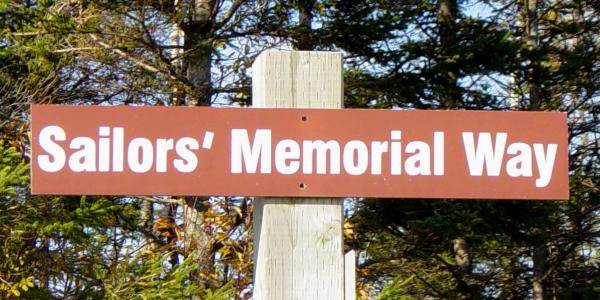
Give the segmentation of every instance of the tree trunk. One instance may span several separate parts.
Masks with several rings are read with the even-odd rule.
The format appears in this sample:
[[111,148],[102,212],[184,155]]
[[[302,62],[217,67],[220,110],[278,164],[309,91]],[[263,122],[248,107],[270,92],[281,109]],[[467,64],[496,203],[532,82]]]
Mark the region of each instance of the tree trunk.
[[205,262],[200,262],[200,269],[206,270],[208,262],[210,261],[210,256],[208,252],[210,238],[202,226],[203,220],[202,212],[206,210],[207,206],[203,202],[207,199],[204,197],[186,197],[184,200],[183,211],[184,221],[183,228],[185,239],[184,245],[186,254],[193,250],[198,251],[198,257],[207,261]]
[[[546,295],[544,282],[543,278],[546,270],[546,262],[548,254],[546,245],[542,243],[534,246],[532,250],[533,270],[533,274],[532,287],[534,300],[540,300],[544,299]],[[539,43],[538,30],[538,20],[537,12],[538,0],[524,0],[523,7],[524,24],[525,28],[525,40],[530,50],[535,50]],[[529,67],[528,73],[529,103],[529,110],[539,110],[541,107],[541,89],[537,80],[537,62],[532,61]]]
[[460,271],[465,274],[469,274],[471,271],[471,262],[468,244],[464,238],[457,238],[453,240],[453,249],[455,254],[455,258],[456,264]]
[[184,48],[187,53],[185,61],[186,72],[185,76],[188,81],[193,87],[193,93],[186,96],[186,104],[190,106],[210,106],[211,102],[211,67],[212,41],[201,32],[194,30],[184,30],[185,34],[185,41]]
[[[456,63],[452,63],[457,41],[455,37],[456,25],[455,26],[458,13],[458,5],[456,0],[439,0],[437,8],[437,21],[439,41],[438,54],[438,70],[439,74],[436,75],[436,85],[439,103],[441,108],[458,108],[462,106],[462,93],[458,83],[458,68]],[[458,287],[462,292],[468,296],[473,296],[473,290],[466,280],[471,271],[471,262],[468,244],[462,236],[452,240],[457,270]]]
[[[183,66],[181,57],[184,52],[182,48],[172,48],[169,53],[172,60],[171,64],[177,74],[182,74],[182,68]],[[169,38],[172,45],[176,46],[181,47],[184,38],[184,34],[181,29],[180,24],[173,24],[171,32]],[[182,101],[185,101],[185,95],[176,87],[174,87],[172,92],[171,99],[171,105],[176,105],[174,106],[183,105]]]
[[[535,49],[538,45],[539,41],[538,32],[538,19],[537,12],[538,0],[524,0],[524,4],[525,34],[525,38],[529,48],[531,50]],[[529,70],[530,75],[529,82],[529,110],[539,110],[541,107],[541,87],[536,81],[536,74],[538,66],[537,61],[532,61]]]
[[446,108],[457,108],[461,106],[462,100],[461,88],[457,85],[458,77],[457,65],[451,62],[453,59],[454,48],[456,45],[455,33],[456,29],[455,23],[456,21],[458,8],[456,0],[439,0],[438,5],[437,18],[438,32],[440,43],[438,58],[438,65],[443,66],[439,70],[437,84],[440,106]]
[[454,36],[454,25],[456,17],[457,11],[457,0],[438,0],[438,6],[437,19],[439,31],[440,40],[442,47],[449,45],[452,41]]
[[298,0],[298,9],[299,23],[298,27],[300,35],[298,39],[294,43],[294,48],[298,50],[314,50],[314,44],[310,34],[312,29],[312,21],[313,17],[312,13],[314,8],[314,0]]
[[463,238],[459,237],[452,241],[455,258],[456,266],[456,270],[454,273],[454,275],[457,280],[457,288],[465,297],[469,299],[473,299],[478,297],[477,290],[471,282],[470,277],[471,272],[472,274],[472,266],[469,247],[467,241]]
[[[185,105],[192,106],[210,106],[212,93],[211,86],[211,58],[213,47],[211,34],[214,24],[213,15],[215,0],[184,0],[183,5],[184,19],[180,27],[184,40],[184,55],[181,62],[184,75],[193,88],[192,93],[183,96]],[[197,251],[198,262],[198,271],[192,274],[199,282],[206,284],[208,280],[201,275],[211,270],[212,258],[210,252],[210,237],[203,227],[204,220],[202,212],[208,209],[206,203],[207,197],[186,197],[182,206],[184,219],[183,230],[185,239],[184,246],[186,255],[192,251]],[[192,299],[200,299],[196,297]]]
[[542,300],[546,298],[547,294],[547,289],[544,283],[544,277],[546,269],[546,264],[548,253],[546,245],[536,245],[533,249],[532,259],[533,261],[533,300]]
[[142,241],[143,245],[143,251],[152,251],[155,247],[155,242],[152,237],[153,231],[153,219],[154,211],[153,202],[146,200],[141,200],[141,208],[140,223],[144,237]]
[[215,0],[188,0],[186,3],[188,14],[182,24],[181,28],[184,33],[184,47],[186,54],[184,58],[185,74],[186,78],[193,87],[194,91],[191,95],[187,95],[186,104],[192,106],[209,106],[211,102],[211,57],[213,48],[211,35],[213,23],[212,14],[215,4]]

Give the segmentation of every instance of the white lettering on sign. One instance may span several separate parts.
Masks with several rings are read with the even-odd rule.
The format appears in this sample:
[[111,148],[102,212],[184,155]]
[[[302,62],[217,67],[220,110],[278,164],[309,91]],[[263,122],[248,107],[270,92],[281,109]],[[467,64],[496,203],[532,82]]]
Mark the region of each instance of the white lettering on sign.
[[[327,163],[329,160],[329,174],[340,174],[340,150],[339,143],[332,140],[325,142],[321,140],[310,140],[306,141],[303,141],[303,174],[313,174],[314,161],[316,164],[316,174],[327,174]],[[312,158],[316,157],[316,159]]]
[[246,173],[255,173],[260,159],[261,173],[271,173],[271,161],[270,157],[271,153],[271,130],[265,129],[256,130],[253,142],[251,146],[250,143],[247,130],[243,129],[233,129],[231,132],[231,173],[242,173],[242,162],[246,168]]
[[[401,175],[403,169],[408,176],[433,175],[439,176],[444,174],[444,132],[433,132],[433,147],[422,141],[410,141],[402,151],[401,131],[397,130],[390,131],[390,141],[374,141],[368,142],[357,140],[352,140],[342,145],[337,140],[305,140],[300,142],[290,139],[279,140],[272,148],[272,134],[270,129],[259,129],[254,132],[254,137],[251,143],[247,129],[231,129],[231,173],[237,174],[246,173],[252,174],[257,172],[260,164],[260,174],[272,174],[271,162],[274,158],[276,172],[286,175],[297,174],[301,169],[302,174],[340,174],[342,166],[346,174],[356,176],[365,174],[376,175],[382,175],[384,167],[392,175]],[[403,155],[407,159],[402,163]]]
[[37,158],[38,164],[43,171],[50,172],[58,172],[63,168],[66,158],[65,152],[62,147],[55,142],[58,141],[66,141],[66,134],[62,128],[58,126],[47,126],[40,131],[39,138],[40,144],[42,147],[48,154],[40,155]]
[[281,173],[285,175],[294,174],[299,170],[300,164],[299,160],[300,154],[300,149],[298,144],[294,140],[286,139],[278,143],[275,150],[275,155],[276,159],[275,161],[276,169]]
[[[192,150],[198,150],[199,146],[198,141],[193,138],[189,137],[185,137],[178,140],[175,146],[176,152],[180,158],[175,159],[173,163],[175,168],[180,172],[187,173],[191,172],[195,170],[198,164],[198,159],[196,155]],[[204,135],[212,140],[212,134],[207,133],[208,134]]]
[[[399,130],[389,130],[389,139],[367,141],[356,139],[345,141],[316,139],[312,140],[296,140],[289,138],[274,140],[272,130],[267,128],[252,130],[231,128],[229,161],[231,174],[269,174],[276,173],[284,175],[305,174],[333,175],[430,176],[445,176],[445,132],[433,131],[430,138],[423,140],[403,140],[403,132]],[[215,134],[207,130],[201,140],[188,136],[178,138],[170,137],[151,138],[127,136],[124,127],[98,126],[97,137],[83,136],[70,137],[61,126],[50,125],[42,128],[38,136],[38,142],[42,151],[35,158],[41,170],[50,173],[56,173],[66,168],[73,172],[124,172],[125,168],[132,173],[168,173],[170,168],[182,173],[193,173],[199,166],[199,149],[211,150]],[[558,149],[558,144],[528,143],[510,140],[507,132],[461,132],[466,164],[465,169],[470,176],[486,176],[497,177],[505,174],[513,178],[535,178],[535,187],[540,188],[548,186],[551,181]]]
[[531,145],[525,143],[519,142],[512,143],[506,147],[508,134],[504,132],[496,133],[494,143],[492,140],[492,133],[488,132],[480,132],[475,143],[474,132],[463,132],[462,135],[464,147],[470,175],[473,176],[482,176],[485,168],[486,176],[499,176],[502,169],[505,153],[512,156],[507,161],[505,166],[507,174],[512,177],[532,177],[533,173],[532,169],[534,155],[538,172],[538,177],[535,182],[536,187],[540,188],[548,185],[551,179],[554,164],[557,152],[557,144],[547,144],[546,150],[543,144],[535,143]]
[[96,171],[96,149],[94,140],[88,137],[77,137],[70,142],[69,148],[71,149],[78,150],[71,155],[69,159],[69,167],[72,171],[77,172],[92,172]]
[[[99,127],[97,140],[86,136],[75,137],[69,140],[64,130],[59,126],[46,126],[39,132],[39,145],[45,153],[37,156],[37,161],[41,170],[52,173],[61,171],[65,167],[74,172],[123,172],[125,164],[134,173],[147,173],[153,169],[158,173],[164,173],[168,171],[168,166],[172,165],[177,172],[188,173],[193,172],[198,167],[198,159],[196,151],[200,149],[200,144],[198,140],[192,137],[183,137],[178,139],[170,138],[158,138],[153,140],[142,137],[134,137],[126,144],[124,128],[103,126]],[[211,149],[214,133],[207,131],[202,144],[203,148]],[[68,145],[68,149],[72,150],[68,158],[63,143]],[[169,161],[169,155],[174,158]]]

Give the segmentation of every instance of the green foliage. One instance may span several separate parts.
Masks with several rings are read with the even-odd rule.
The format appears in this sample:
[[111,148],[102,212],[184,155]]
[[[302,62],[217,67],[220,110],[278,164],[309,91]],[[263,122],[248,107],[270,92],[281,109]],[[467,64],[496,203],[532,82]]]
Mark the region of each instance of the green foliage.
[[[5,207],[4,203],[9,202],[10,199],[17,196],[17,190],[24,187],[28,178],[28,166],[24,162],[20,154],[13,148],[8,148],[4,145],[4,141],[0,141],[0,212],[7,212],[19,208],[14,206],[10,207]],[[23,259],[16,262],[12,261],[9,253],[2,251],[3,256],[0,265],[0,297],[9,297],[14,296],[19,297],[22,293],[26,293],[33,286],[33,281],[34,277],[19,274],[22,266],[26,263]],[[0,227],[0,239],[6,241],[6,230]],[[12,276],[5,275],[13,272],[20,275]]]
[[[48,198],[19,198],[17,191],[25,187],[29,170],[22,157],[14,148],[6,148],[2,142],[0,146],[0,187],[2,199],[0,203],[0,235],[2,239],[0,254],[3,258],[0,263],[0,297],[21,297],[41,299],[49,298],[59,286],[54,285],[67,284],[71,290],[70,294],[83,298],[136,299],[184,299],[196,294],[205,299],[231,299],[236,291],[230,283],[215,289],[201,286],[191,277],[197,268],[197,257],[193,252],[179,264],[170,267],[168,261],[175,253],[147,253],[133,252],[133,257],[114,260],[124,250],[122,242],[115,243],[134,228],[128,228],[139,216],[138,210],[133,204],[116,202],[112,199],[93,197],[69,198],[60,197]],[[61,273],[68,277],[76,278],[76,283],[62,282],[54,276]],[[123,233],[115,236],[115,229]]]
[[379,300],[392,300],[396,299],[401,300],[411,299],[408,293],[403,293],[402,290],[406,285],[415,280],[416,276],[414,274],[409,277],[405,279],[398,277],[391,282],[388,286],[384,287],[378,297]]
[[[12,69],[8,72],[2,72],[3,77],[10,76],[15,80],[19,75],[29,77],[44,77],[49,73],[56,71],[62,57],[52,51],[66,33],[73,27],[69,18],[66,14],[53,14],[47,12],[54,10],[54,1],[38,1],[37,5],[20,5],[14,1],[3,1],[0,5],[0,37],[2,41],[0,48],[0,61],[5,65],[11,65],[18,68]],[[34,39],[23,39],[22,36],[29,37],[34,37]],[[42,34],[45,32],[51,32],[54,34]]]
[[0,141],[0,199],[5,200],[11,197],[17,196],[17,189],[24,187],[29,177],[29,170],[27,165],[23,160],[20,153],[17,152],[15,148],[6,148],[4,141]]
[[[536,1],[535,20],[525,20],[531,12],[526,12],[521,2],[485,1],[430,1],[417,4],[411,1],[396,1],[394,13],[402,15],[405,25],[392,32],[367,35],[381,38],[376,46],[365,46],[370,51],[359,51],[361,38],[347,38],[342,47],[350,52],[346,63],[351,66],[345,73],[346,106],[401,109],[428,108],[559,110],[569,113],[570,140],[571,200],[567,202],[453,201],[442,199],[435,201],[408,200],[396,201],[369,199],[359,203],[350,221],[357,230],[356,239],[346,241],[349,247],[364,250],[359,272],[361,291],[390,298],[499,298],[517,299],[530,297],[534,277],[543,277],[547,295],[587,295],[595,289],[594,280],[600,276],[600,262],[597,256],[600,167],[598,97],[600,89],[598,62],[600,51],[597,37],[600,27],[592,16],[599,8],[586,1]],[[466,240],[470,262],[466,265],[459,264],[453,242],[458,239]],[[360,18],[353,19],[353,8],[341,5],[336,16],[341,24],[348,19],[360,24]],[[451,22],[442,23],[441,3],[454,7],[456,13],[450,13]],[[387,5],[380,1],[368,1],[362,6],[377,15],[376,6]],[[533,254],[539,248],[549,251],[542,261],[534,261]],[[362,33],[379,29],[366,26],[352,29]],[[532,266],[544,265],[542,275],[534,273]],[[404,285],[396,284],[413,275],[417,278]]]
[[[119,223],[131,223],[139,214],[131,204],[117,202],[106,198],[32,197],[27,194],[26,186],[29,169],[21,155],[12,148],[6,148],[2,142],[0,146],[0,200],[0,281],[0,297],[20,296],[44,299],[51,296],[62,280],[66,280],[73,293],[81,297],[98,297],[103,293],[94,288],[95,283],[103,279],[96,276],[96,270],[111,267],[106,265],[107,251],[119,251],[108,247],[114,244],[113,233]],[[77,278],[76,284],[68,278]],[[121,227],[124,232],[129,229]],[[58,278],[55,274],[62,274]]]
[[199,285],[191,276],[196,269],[196,254],[192,253],[185,258],[182,263],[170,267],[168,262],[175,253],[153,253],[148,256],[137,256],[128,261],[120,261],[106,280],[106,298],[111,299],[187,299],[193,296],[198,296],[202,299],[211,300],[225,300],[234,297],[235,290],[230,283],[216,289],[207,289]]

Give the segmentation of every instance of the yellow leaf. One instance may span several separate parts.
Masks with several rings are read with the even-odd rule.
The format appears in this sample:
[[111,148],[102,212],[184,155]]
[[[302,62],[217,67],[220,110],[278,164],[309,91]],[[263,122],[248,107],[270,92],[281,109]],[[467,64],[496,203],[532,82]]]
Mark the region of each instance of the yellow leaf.
[[584,187],[595,188],[595,185],[593,181],[589,178],[586,179],[582,181],[582,185],[586,186]]
[[218,251],[224,256],[225,256],[231,252],[230,247],[223,247]]
[[242,213],[241,209],[238,207],[233,207],[233,210],[241,217],[243,216]]

